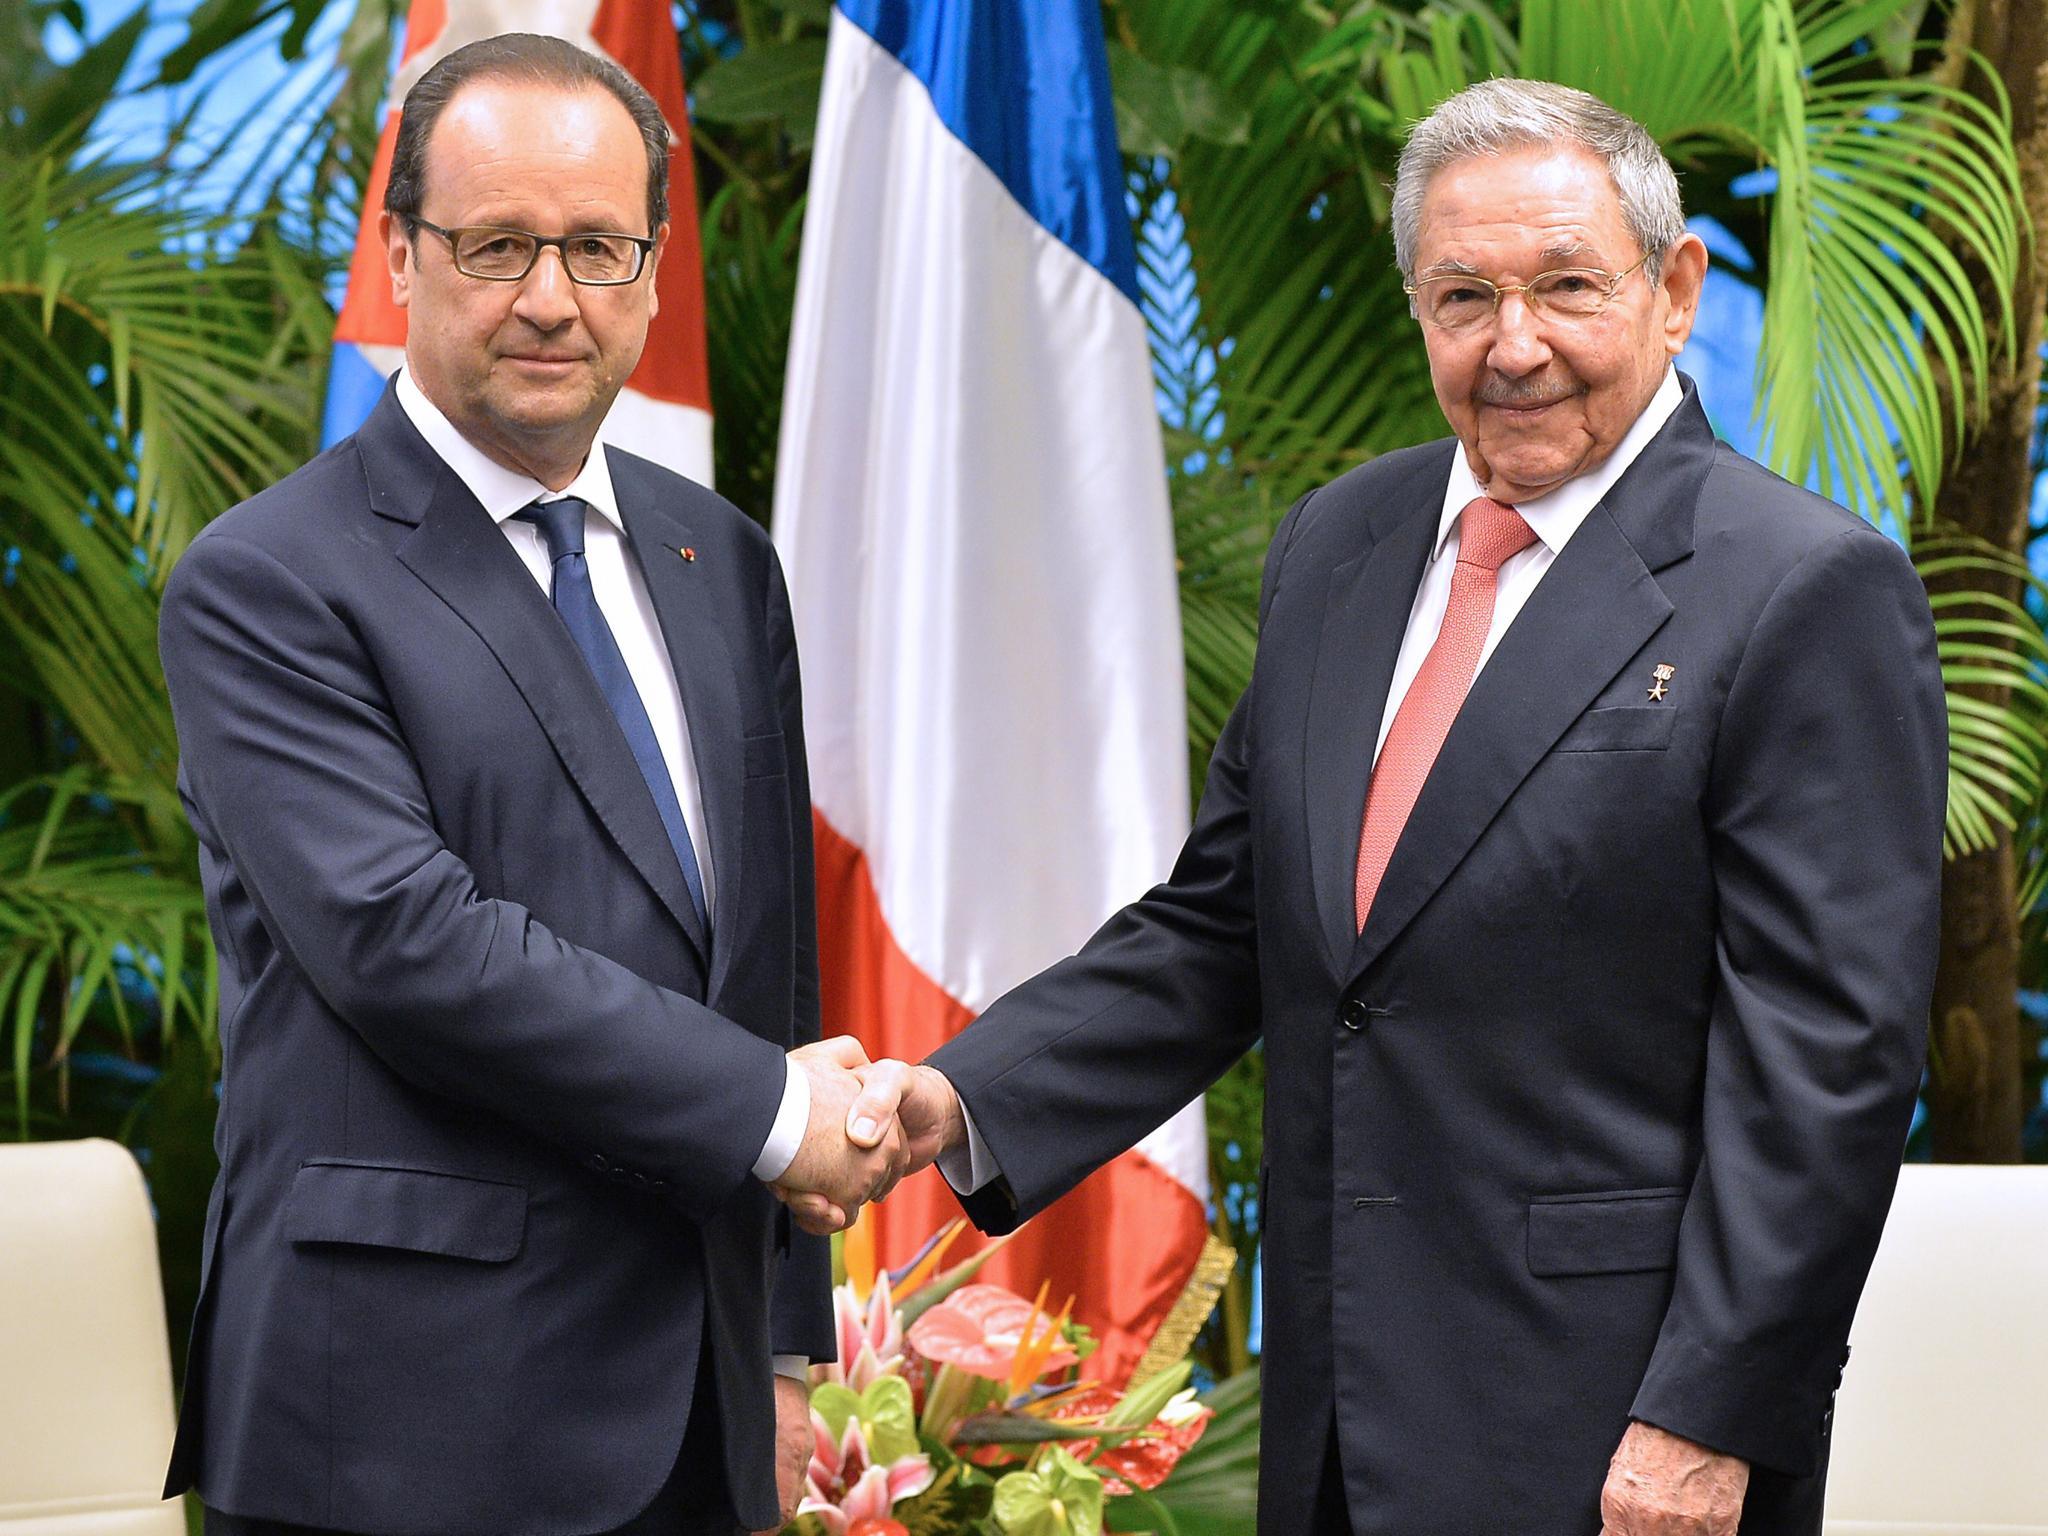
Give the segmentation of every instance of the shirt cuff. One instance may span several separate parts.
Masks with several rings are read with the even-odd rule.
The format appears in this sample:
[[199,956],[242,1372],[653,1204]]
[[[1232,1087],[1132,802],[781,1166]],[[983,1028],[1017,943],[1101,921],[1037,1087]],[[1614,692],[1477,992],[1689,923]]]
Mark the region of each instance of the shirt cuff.
[[961,1111],[966,1131],[967,1143],[964,1149],[956,1147],[941,1155],[935,1160],[942,1175],[957,1194],[965,1196],[975,1193],[1001,1176],[1001,1171],[976,1128],[972,1115],[962,1100]]
[[765,1143],[753,1166],[753,1176],[765,1183],[772,1183],[783,1175],[795,1160],[802,1146],[810,1112],[810,1094],[805,1074],[795,1062],[787,1061],[785,1086],[780,1106]]
[[773,1370],[776,1375],[792,1378],[807,1384],[807,1375],[810,1363],[809,1358],[803,1355],[777,1354],[773,1356]]

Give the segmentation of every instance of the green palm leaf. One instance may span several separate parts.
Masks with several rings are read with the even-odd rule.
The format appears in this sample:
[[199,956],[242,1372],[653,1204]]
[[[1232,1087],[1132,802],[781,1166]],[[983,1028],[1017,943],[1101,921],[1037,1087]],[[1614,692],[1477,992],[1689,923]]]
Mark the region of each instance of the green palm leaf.
[[[136,852],[135,828],[162,816],[164,790],[152,780],[131,783],[79,770],[57,778],[28,781],[0,796],[0,1040],[5,1040],[21,1132],[29,1131],[30,1087],[39,1061],[61,1072],[90,1019],[100,1018],[125,1054],[136,1056],[146,1028],[154,1051],[173,1032],[190,1029],[211,1050],[217,994],[215,963],[207,934],[204,901],[196,883],[155,867]],[[126,991],[138,984],[147,995],[141,1018]]]
[[2048,589],[2021,558],[1978,540],[1944,532],[1921,537],[1914,549],[1915,566],[1931,589],[1939,658],[1947,694],[1949,730],[1949,797],[1945,847],[1950,857],[1992,849],[2001,829],[2010,834],[2021,826],[2021,809],[2038,805],[2048,793],[2048,636],[2023,602],[2001,595],[2003,590],[2031,591],[2037,601],[2048,600]]

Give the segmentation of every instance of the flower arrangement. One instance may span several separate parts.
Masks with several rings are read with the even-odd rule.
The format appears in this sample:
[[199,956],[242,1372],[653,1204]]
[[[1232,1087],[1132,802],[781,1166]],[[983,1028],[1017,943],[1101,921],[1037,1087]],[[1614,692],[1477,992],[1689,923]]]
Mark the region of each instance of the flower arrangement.
[[1084,1364],[1096,1346],[1086,1327],[1072,1322],[1072,1299],[1056,1314],[1047,1310],[1045,1286],[1033,1301],[973,1279],[994,1248],[943,1272],[939,1265],[964,1224],[955,1221],[899,1272],[877,1271],[857,1238],[846,1246],[848,1279],[834,1291],[839,1362],[812,1371],[811,1416],[815,1445],[802,1502],[784,1536],[1102,1536],[1118,1499],[1135,1499],[1164,1482],[1176,1462],[1201,1436],[1213,1413],[1195,1401],[1186,1360],[1119,1390],[1087,1379]]

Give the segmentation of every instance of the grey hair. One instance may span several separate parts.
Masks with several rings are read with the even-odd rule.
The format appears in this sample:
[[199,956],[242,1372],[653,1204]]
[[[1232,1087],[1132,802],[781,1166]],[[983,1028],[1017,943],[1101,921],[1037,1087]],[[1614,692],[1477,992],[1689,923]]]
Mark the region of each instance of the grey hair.
[[1397,263],[1405,279],[1413,281],[1422,206],[1430,182],[1439,171],[1456,162],[1542,145],[1576,145],[1604,162],[1616,190],[1623,221],[1647,258],[1646,269],[1653,282],[1661,271],[1661,255],[1686,232],[1676,175],[1654,139],[1639,123],[1586,92],[1549,82],[1499,77],[1476,83],[1445,100],[1415,127],[1399,159],[1391,207]]

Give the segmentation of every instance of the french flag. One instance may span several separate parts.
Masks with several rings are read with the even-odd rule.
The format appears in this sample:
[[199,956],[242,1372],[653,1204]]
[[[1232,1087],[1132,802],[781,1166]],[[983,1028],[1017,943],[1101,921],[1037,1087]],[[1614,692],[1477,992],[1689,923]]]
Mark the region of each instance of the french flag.
[[[810,185],[778,462],[774,535],[788,575],[805,675],[805,723],[816,815],[826,1030],[857,1035],[872,1054],[920,1060],[1007,989],[1074,951],[1114,911],[1166,876],[1189,825],[1184,683],[1171,515],[1098,0],[839,0],[834,9]],[[985,1273],[1030,1295],[1048,1277],[1055,1308],[1069,1292],[1104,1344],[1089,1374],[1121,1381],[1188,1281],[1206,1237],[1207,1147],[1197,1103],[1030,1225]],[[932,1171],[871,1210],[881,1262],[899,1266],[959,1209]]]
[[620,65],[652,94],[671,126],[671,236],[656,276],[659,303],[641,360],[611,409],[603,429],[604,440],[709,486],[712,479],[712,425],[703,321],[703,273],[685,91],[675,26],[668,0],[414,0],[408,16],[406,39],[367,192],[343,307],[336,328],[323,435],[329,445],[357,430],[381,394],[387,378],[403,361],[406,313],[392,303],[382,241],[376,236],[404,95],[433,64],[466,43],[511,31],[561,36]]

